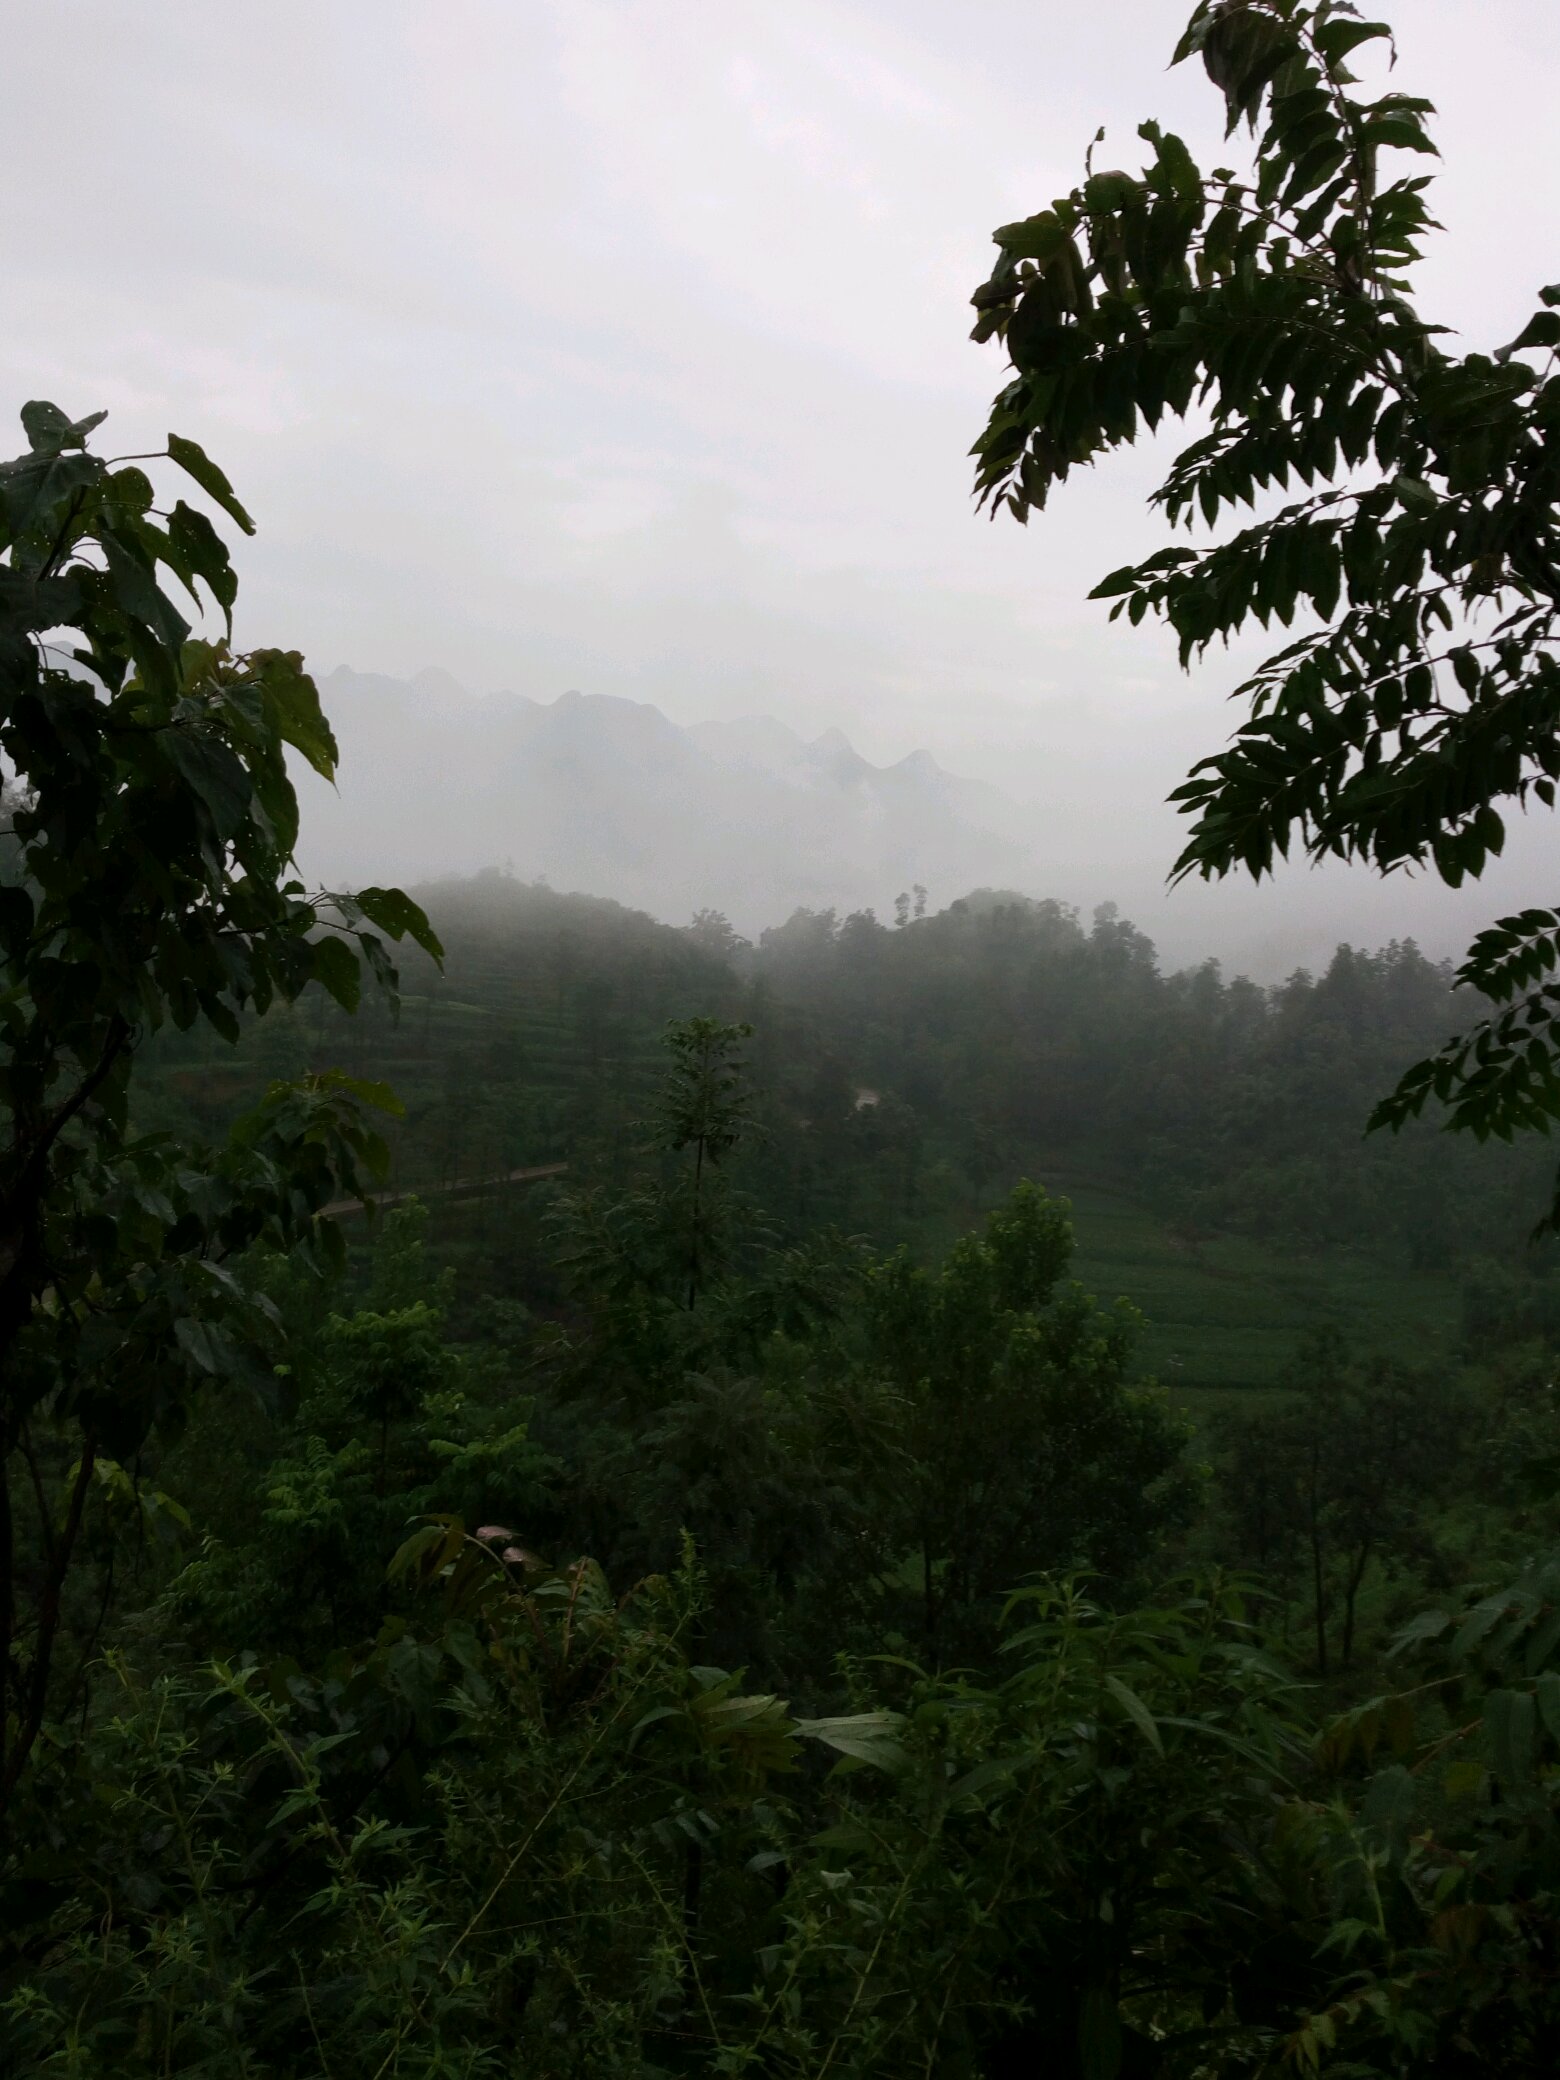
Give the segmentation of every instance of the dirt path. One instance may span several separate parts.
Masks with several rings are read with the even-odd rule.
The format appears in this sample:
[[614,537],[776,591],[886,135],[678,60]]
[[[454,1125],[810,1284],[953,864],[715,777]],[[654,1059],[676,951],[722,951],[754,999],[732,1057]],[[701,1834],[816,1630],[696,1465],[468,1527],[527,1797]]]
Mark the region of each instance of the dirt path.
[[[563,1173],[569,1168],[566,1161],[517,1169],[487,1177],[459,1179],[442,1185],[432,1185],[418,1189],[368,1194],[367,1201],[376,1206],[390,1206],[435,1195],[478,1191],[495,1186],[534,1180]],[[321,1210],[324,1216],[338,1217],[363,1211],[364,1201],[352,1198],[329,1203]]]

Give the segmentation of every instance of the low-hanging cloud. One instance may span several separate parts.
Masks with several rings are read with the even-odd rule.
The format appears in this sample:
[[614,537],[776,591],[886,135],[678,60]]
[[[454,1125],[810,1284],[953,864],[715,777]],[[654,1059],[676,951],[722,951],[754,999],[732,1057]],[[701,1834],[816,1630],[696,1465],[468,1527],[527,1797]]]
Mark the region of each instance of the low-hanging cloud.
[[[763,6],[755,0],[333,0],[75,3],[14,11],[7,23],[8,138],[23,179],[1,233],[9,294],[0,365],[10,398],[50,394],[74,412],[106,404],[126,446],[186,430],[223,461],[263,528],[242,553],[241,639],[301,646],[323,672],[338,663],[405,677],[435,662],[471,686],[551,700],[568,687],[655,703],[676,723],[768,711],[809,737],[834,724],[880,764],[918,748],[1031,804],[1044,893],[1123,903],[1177,960],[1211,952],[1270,973],[1342,936],[1373,940],[1408,931],[1449,950],[1500,905],[1551,898],[1552,835],[1524,825],[1483,891],[1297,870],[1274,891],[1162,889],[1179,833],[1163,798],[1193,757],[1219,746],[1241,657],[1218,654],[1183,678],[1162,631],[1111,626],[1085,596],[1092,581],[1158,539],[1143,503],[1165,451],[1144,447],[1083,475],[1028,532],[971,516],[966,455],[1001,366],[964,337],[991,227],[1062,192],[1101,120],[1109,163],[1132,163],[1137,121],[1157,114],[1219,156],[1216,101],[1194,70],[1164,71],[1186,0],[1125,0],[1107,12],[1012,0]],[[1399,6],[1400,84],[1437,100],[1446,162],[1435,196],[1448,233],[1424,271],[1425,303],[1480,344],[1510,338],[1554,265],[1548,140],[1560,58],[1549,0],[1489,0],[1470,42],[1466,0]],[[459,823],[461,774],[431,775],[426,817]]]

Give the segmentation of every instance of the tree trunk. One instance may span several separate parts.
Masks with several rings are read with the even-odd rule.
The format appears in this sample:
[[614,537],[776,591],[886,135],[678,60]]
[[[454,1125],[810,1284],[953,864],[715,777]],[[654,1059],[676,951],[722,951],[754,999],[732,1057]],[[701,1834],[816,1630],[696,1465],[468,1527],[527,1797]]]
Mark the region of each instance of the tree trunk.
[[1324,1677],[1329,1673],[1328,1647],[1326,1629],[1324,1553],[1321,1515],[1320,1446],[1313,1438],[1309,1452],[1306,1500],[1306,1527],[1310,1546],[1317,1668],[1318,1674]]
[[1324,1598],[1324,1576],[1321,1537],[1313,1519],[1310,1541],[1311,1546],[1317,1670],[1320,1675],[1325,1677],[1329,1671]]
[[[62,1588],[79,1530],[95,1464],[96,1442],[89,1432],[83,1436],[82,1451],[64,1525],[47,1572],[39,1608],[37,1636],[26,1703],[18,1698],[16,1739],[0,1773],[0,1816],[5,1812],[46,1716],[52,1655],[60,1621]],[[9,1524],[9,1493],[5,1493],[5,1507]],[[5,1585],[7,1595],[14,1593],[12,1580]],[[9,1660],[10,1639],[5,1642]]]
[[15,1556],[14,1529],[9,1482],[9,1445],[5,1437],[0,1437],[0,1776],[8,1766],[7,1744],[12,1648],[15,1625]]
[[1367,1540],[1362,1546],[1350,1571],[1345,1590],[1344,1621],[1340,1659],[1342,1667],[1347,1668],[1351,1665],[1355,1630],[1356,1600],[1366,1572],[1372,1548]]
[[691,1312],[695,1306],[700,1272],[700,1233],[702,1177],[705,1143],[701,1137],[696,1144],[691,1233],[690,1265],[687,1302],[687,1309]]

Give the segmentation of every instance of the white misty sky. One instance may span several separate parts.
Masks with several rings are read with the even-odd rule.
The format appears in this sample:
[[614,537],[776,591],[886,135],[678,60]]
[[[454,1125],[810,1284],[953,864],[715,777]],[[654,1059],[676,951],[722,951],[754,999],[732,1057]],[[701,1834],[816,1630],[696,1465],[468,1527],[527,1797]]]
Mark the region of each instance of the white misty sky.
[[[1470,899],[1339,875],[1293,877],[1281,891],[1159,891],[1179,828],[1162,797],[1228,730],[1232,660],[1183,678],[1162,630],[1109,628],[1089,584],[1159,538],[1142,502],[1163,456],[1140,449],[1080,479],[1029,531],[972,517],[966,452],[1003,370],[997,349],[970,346],[968,294],[989,266],[989,231],[1070,187],[1095,126],[1108,126],[1100,164],[1136,164],[1138,121],[1155,115],[1219,158],[1217,100],[1198,69],[1164,70],[1189,0],[768,0],[57,0],[3,10],[11,203],[0,230],[7,313],[0,340],[3,397],[51,396],[74,415],[106,404],[117,441],[144,448],[172,427],[204,442],[262,524],[242,558],[241,639],[300,646],[320,673],[339,663],[405,676],[436,662],[479,691],[507,686],[545,700],[570,687],[655,701],[676,721],[768,711],[810,734],[836,724],[877,761],[920,748],[1033,802],[1055,894],[1122,901],[1178,958],[1213,949],[1271,971],[1343,931],[1371,941],[1408,928],[1449,949],[1495,906],[1555,896],[1553,832],[1522,834],[1495,880]],[[1434,99],[1445,163],[1434,197],[1447,231],[1422,277],[1427,305],[1482,347],[1511,338],[1560,266],[1553,157],[1560,23],[1554,0],[1396,0],[1400,86]],[[428,811],[459,816],[457,775]]]

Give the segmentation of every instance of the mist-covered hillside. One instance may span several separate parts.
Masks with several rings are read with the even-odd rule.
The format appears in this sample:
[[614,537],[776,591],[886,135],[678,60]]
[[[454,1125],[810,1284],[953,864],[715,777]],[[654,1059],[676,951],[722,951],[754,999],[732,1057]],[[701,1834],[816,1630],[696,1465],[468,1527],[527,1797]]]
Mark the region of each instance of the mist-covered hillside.
[[342,749],[339,792],[303,774],[305,866],[331,880],[421,879],[509,864],[520,877],[624,900],[675,922],[714,904],[750,934],[802,907],[884,908],[917,882],[944,899],[982,881],[1026,886],[1036,879],[1028,812],[995,788],[948,774],[924,751],[882,768],[860,757],[837,729],[809,742],[771,717],[678,726],[652,705],[570,691],[550,703],[507,692],[476,698],[438,670],[404,681],[340,669],[322,682],[322,696]]

